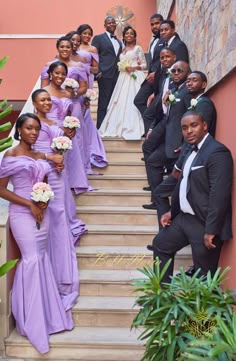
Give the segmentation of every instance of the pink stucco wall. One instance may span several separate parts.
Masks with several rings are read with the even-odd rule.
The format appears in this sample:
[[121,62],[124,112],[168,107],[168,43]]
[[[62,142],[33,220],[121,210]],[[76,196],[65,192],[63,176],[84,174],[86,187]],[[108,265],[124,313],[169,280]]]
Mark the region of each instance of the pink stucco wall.
[[[75,29],[82,23],[88,23],[94,28],[94,35],[104,31],[103,25],[106,14],[110,9],[118,6],[122,6],[125,14],[130,9],[134,14],[131,21],[138,34],[138,42],[143,48],[146,51],[150,38],[149,16],[156,12],[156,0],[118,0],[100,0],[98,1],[94,0],[87,2],[80,0],[70,0],[69,2],[65,0],[55,1],[42,0],[39,2],[28,0],[14,1],[16,0],[8,0],[4,5],[4,15],[1,15],[0,34],[62,34]],[[0,39],[1,57],[9,54],[10,58],[5,68],[1,72],[1,76],[4,80],[1,86],[1,95],[11,100],[25,100],[28,96],[38,76],[43,65],[48,61],[52,59],[55,54],[55,47],[56,39]]]

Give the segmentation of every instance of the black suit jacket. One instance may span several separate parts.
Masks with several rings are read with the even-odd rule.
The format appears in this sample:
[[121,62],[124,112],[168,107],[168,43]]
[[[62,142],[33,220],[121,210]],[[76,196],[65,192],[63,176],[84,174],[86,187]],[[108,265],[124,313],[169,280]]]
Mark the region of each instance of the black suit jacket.
[[[176,56],[176,61],[182,60],[183,61],[187,61],[185,62],[189,63],[189,56],[188,49],[185,43],[182,41],[177,33],[175,33],[175,37],[171,43],[169,47],[171,49],[175,52]],[[164,47],[164,43],[162,39],[160,39],[154,49],[154,53],[152,63],[153,61],[152,71],[155,71],[154,86],[153,84],[154,90],[155,90],[158,85],[158,80],[160,75],[161,69],[160,56],[160,52]]]
[[190,102],[191,97],[186,87],[185,82],[177,91],[176,98],[180,100],[175,104],[171,105],[169,110],[168,117],[166,117],[165,133],[165,151],[168,158],[174,159],[178,158],[179,153],[176,153],[175,150],[182,146],[183,139],[181,125],[181,121],[182,115],[186,112],[188,108],[187,106]]
[[[193,161],[188,178],[187,191],[187,198],[196,216],[201,223],[205,225],[205,232],[211,234],[217,235],[222,240],[229,240],[232,236],[232,223],[231,200],[231,194],[233,174],[233,161],[232,156],[228,148],[218,142],[209,134]],[[181,176],[173,194],[172,201],[172,219],[180,212],[179,195],[179,188],[182,177]],[[190,151],[185,158],[185,162],[190,154]]]
[[117,62],[119,61],[119,57],[122,50],[122,43],[117,39],[119,43],[120,47],[117,56],[116,54],[113,45],[106,32],[102,34],[100,34],[95,36],[92,41],[92,45],[96,47],[98,51],[99,57],[99,72],[102,72],[102,76],[105,78],[113,78],[115,74],[117,71]]

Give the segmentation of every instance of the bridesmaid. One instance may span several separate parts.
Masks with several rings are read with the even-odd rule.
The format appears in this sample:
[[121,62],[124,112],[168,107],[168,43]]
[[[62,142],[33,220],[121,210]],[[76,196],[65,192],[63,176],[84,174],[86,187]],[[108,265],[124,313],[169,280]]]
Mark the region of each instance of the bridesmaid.
[[[16,121],[14,138],[20,140],[19,144],[5,153],[0,169],[0,196],[10,202],[9,212],[10,226],[14,237],[21,253],[21,258],[17,266],[12,289],[12,310],[16,323],[17,330],[21,335],[26,336],[35,348],[41,353],[47,353],[49,349],[49,335],[55,333],[73,328],[73,323],[70,311],[66,311],[58,291],[50,261],[47,253],[48,243],[49,219],[48,209],[43,209],[40,204],[33,202],[30,198],[33,185],[39,181],[44,181],[45,175],[49,174],[52,169],[51,165],[43,159],[47,158],[58,162],[57,170],[62,170],[62,155],[47,155],[32,150],[32,145],[36,142],[41,126],[40,121],[36,115],[29,113],[21,115]],[[7,186],[10,181],[13,186],[13,191],[8,190]],[[40,222],[40,230],[36,226],[36,222]]]
[[[71,88],[70,96],[73,103],[72,114],[80,119],[81,127],[78,129],[76,134],[78,139],[81,154],[84,166],[86,173],[90,173],[91,168],[90,163],[88,148],[88,142],[87,135],[85,131],[83,112],[81,108],[81,103],[83,103],[83,97],[81,101],[81,96],[86,93],[87,87],[87,78],[86,67],[82,63],[78,62],[74,62],[71,60],[72,52],[72,43],[65,35],[57,40],[56,46],[58,51],[58,55],[57,59],[54,59],[53,62],[60,61],[67,65],[67,77],[76,80],[79,84],[79,88],[74,93]],[[42,83],[43,88],[50,83],[48,71],[49,67],[52,62],[49,62],[43,69],[41,75]]]
[[[47,118],[56,121],[57,125],[62,126],[64,120],[67,115],[74,115],[73,111],[74,105],[71,99],[70,93],[65,90],[61,87],[66,78],[68,71],[66,64],[59,61],[51,63],[48,69],[48,77],[50,78],[49,85],[44,88],[50,94],[52,102],[52,106],[51,110],[47,114]],[[73,147],[67,154],[66,170],[68,175],[69,184],[70,188],[73,188],[76,194],[92,190],[92,188],[88,183],[88,182],[80,147],[76,137],[72,139]]]
[[[49,203],[48,210],[51,224],[56,224],[56,227],[50,227],[49,234],[49,254],[60,295],[63,297],[63,302],[68,310],[74,305],[79,294],[79,284],[77,264],[76,254],[74,244],[77,243],[82,235],[87,232],[85,224],[77,218],[75,203],[64,171],[59,175],[54,171],[49,174],[48,180],[55,194],[54,201]],[[44,89],[38,89],[32,93],[32,101],[37,115],[41,122],[41,128],[38,139],[34,145],[34,150],[45,152],[49,154],[53,153],[51,146],[53,138],[64,134],[63,130],[56,125],[54,121],[47,119],[46,112],[50,110],[52,103],[50,96]]]
[[72,49],[71,60],[75,62],[86,63],[86,58],[80,56],[77,51],[80,45],[81,39],[80,41],[80,36],[77,31],[71,31],[64,36],[71,41],[72,45]]
[[[78,54],[82,57],[86,59],[86,64],[88,79],[89,88],[93,89],[94,76],[98,71],[98,53],[95,47],[90,45],[90,42],[93,35],[93,30],[90,25],[86,24],[81,24],[77,30],[80,36],[81,41],[80,45],[78,49]],[[100,134],[99,134],[92,118],[90,108],[83,107],[84,111],[84,119],[86,126],[89,142],[89,149],[90,161],[92,165],[101,168],[105,168],[108,164],[104,147]]]

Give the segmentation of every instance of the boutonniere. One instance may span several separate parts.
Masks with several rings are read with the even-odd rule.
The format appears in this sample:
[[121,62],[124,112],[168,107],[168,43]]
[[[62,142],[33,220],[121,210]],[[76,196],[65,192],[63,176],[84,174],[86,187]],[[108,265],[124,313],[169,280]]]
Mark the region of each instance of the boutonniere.
[[167,104],[170,105],[174,105],[178,102],[180,102],[180,98],[177,98],[178,93],[176,92],[174,93],[169,94],[167,101]]
[[190,107],[187,109],[190,110],[192,109],[193,111],[196,107],[198,103],[198,99],[192,98],[190,102]]

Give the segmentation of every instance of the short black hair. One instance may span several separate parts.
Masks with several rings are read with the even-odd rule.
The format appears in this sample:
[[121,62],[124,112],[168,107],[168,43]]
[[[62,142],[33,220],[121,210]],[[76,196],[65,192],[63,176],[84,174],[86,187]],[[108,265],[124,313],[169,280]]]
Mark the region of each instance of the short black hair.
[[32,118],[37,121],[41,130],[41,124],[40,120],[35,114],[31,113],[25,113],[21,115],[17,118],[15,125],[15,128],[14,139],[19,140],[19,133],[18,129],[20,129],[26,121],[30,118]]
[[195,110],[189,110],[183,114],[181,120],[186,117],[189,116],[198,116],[201,120],[202,122],[206,122],[202,113]]
[[164,19],[161,23],[161,25],[166,24],[171,25],[169,26],[173,29],[175,29],[175,25],[174,21],[167,19],[165,21]]
[[203,82],[207,82],[207,75],[206,77],[205,73],[202,72],[197,70],[195,70],[190,72],[192,73],[190,74],[194,73],[198,74],[201,78]]
[[61,42],[64,41],[68,41],[70,44],[72,49],[73,45],[71,41],[68,36],[63,36],[59,38],[56,43],[56,48],[58,49]]
[[176,55],[175,51],[172,49],[168,47],[165,47],[160,50],[160,55],[162,51],[166,51],[166,50],[172,53],[172,55]]
[[159,18],[162,22],[164,20],[163,16],[160,14],[156,13],[154,14],[150,17],[150,21],[151,20],[155,18]]
[[36,102],[35,101],[38,95],[44,92],[48,93],[49,94],[47,90],[43,88],[39,88],[41,89],[37,89],[34,91],[33,92],[31,95],[32,102]]
[[66,76],[68,73],[68,68],[66,64],[60,61],[56,61],[52,63],[51,63],[47,71],[47,72],[50,76],[50,73],[52,73],[56,67],[61,66],[63,66],[66,72]]

